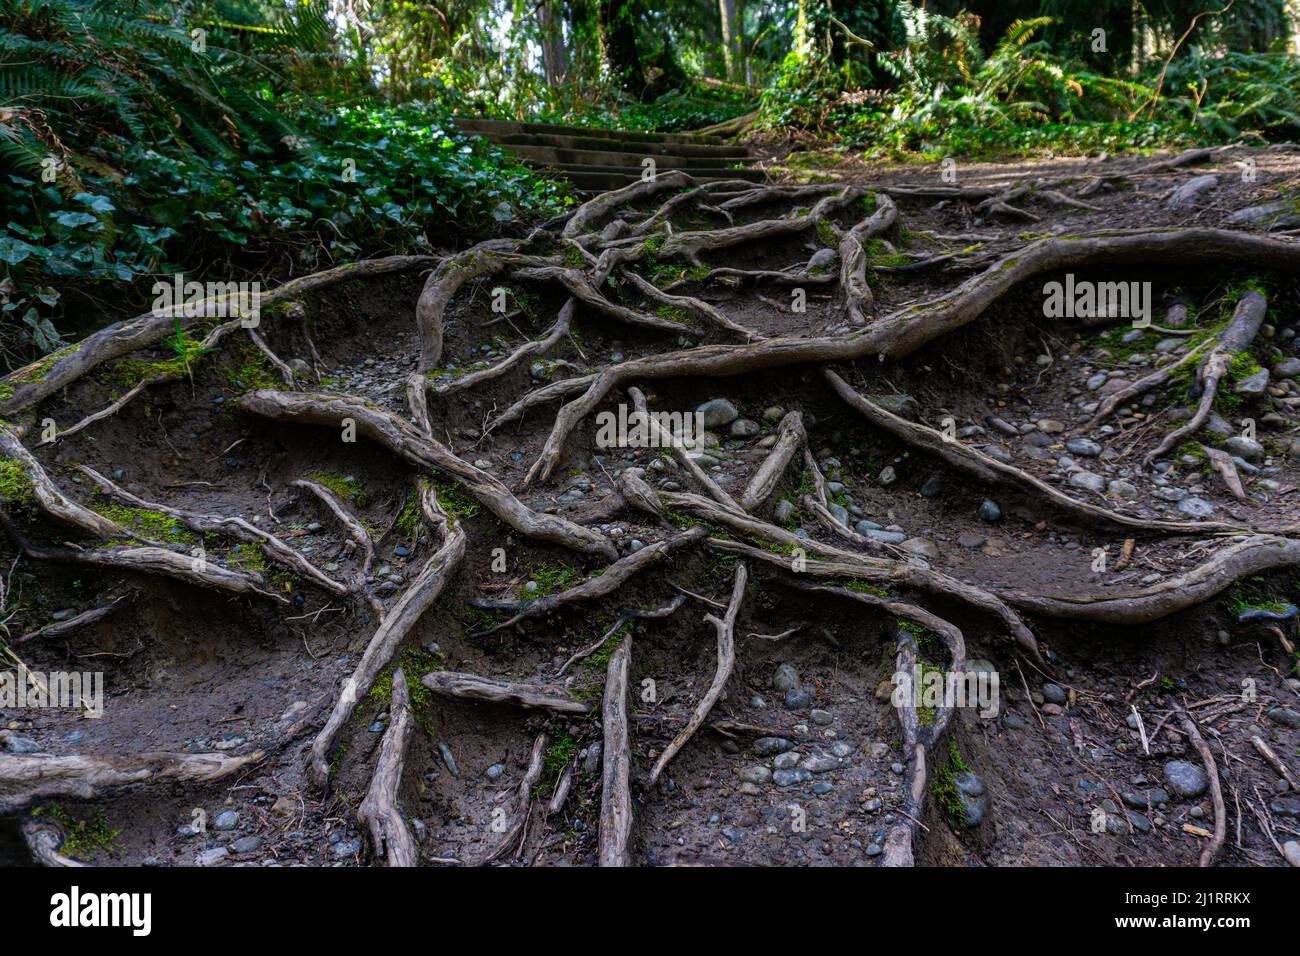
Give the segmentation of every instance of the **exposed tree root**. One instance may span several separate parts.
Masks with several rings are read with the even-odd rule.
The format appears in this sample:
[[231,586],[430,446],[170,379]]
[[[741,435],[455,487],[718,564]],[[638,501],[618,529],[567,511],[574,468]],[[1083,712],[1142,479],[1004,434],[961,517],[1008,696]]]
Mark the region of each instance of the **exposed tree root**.
[[711,478],[688,452],[679,437],[668,432],[650,412],[646,398],[640,389],[633,386],[627,390],[639,419],[649,431],[653,445],[667,448],[675,461],[712,497],[728,507],[734,508],[739,507],[729,494]]
[[320,393],[308,394],[261,390],[245,396],[238,402],[239,408],[277,421],[341,427],[346,418],[356,423],[357,432],[416,465],[439,470],[460,482],[466,490],[506,524],[523,535],[614,560],[618,555],[608,538],[555,516],[535,512],[524,505],[496,478],[464,461],[438,442],[392,413],[347,396]]
[[14,546],[33,559],[68,563],[170,577],[203,587],[241,595],[256,594],[282,604],[288,603],[286,598],[268,590],[264,576],[256,572],[224,568],[201,557],[194,557],[159,547],[123,545],[83,549],[67,546],[38,546],[25,539],[18,531],[9,517],[0,514],[0,528]]
[[732,594],[724,617],[720,619],[711,614],[705,616],[706,622],[713,625],[717,633],[717,646],[718,664],[710,686],[697,705],[686,725],[665,748],[653,766],[649,775],[648,786],[653,787],[667,765],[686,744],[706,719],[725,688],[735,664],[734,628],[744,594],[747,578],[745,563],[738,561],[736,565]]
[[477,244],[464,252],[443,260],[426,281],[416,306],[416,321],[420,339],[420,356],[415,371],[423,373],[437,367],[441,359],[443,344],[443,315],[452,298],[462,285],[469,280],[494,273],[505,268],[506,260],[503,254],[513,252],[518,244],[516,240],[494,239]]
[[527,603],[511,618],[499,624],[475,633],[476,637],[489,635],[513,626],[519,622],[550,613],[562,607],[607,596],[617,591],[634,576],[659,563],[681,549],[702,543],[708,535],[704,528],[693,528],[665,540],[647,546],[620,559],[609,566],[601,573],[572,588]]
[[513,682],[465,673],[438,671],[424,675],[420,682],[435,694],[456,699],[504,704],[528,710],[537,710],[562,714],[582,714],[590,711],[587,703],[574,699],[564,688]]
[[372,535],[362,522],[353,515],[331,490],[320,483],[304,479],[300,479],[290,482],[292,486],[307,490],[321,501],[340,522],[349,536],[362,550],[363,559],[350,590],[365,597],[381,622],[384,616],[383,606],[367,583],[375,557],[375,547]]
[[389,867],[412,867],[419,864],[415,842],[397,805],[408,743],[414,724],[409,702],[409,691],[405,675],[400,667],[393,672],[392,693],[389,711],[389,725],[384,734],[370,787],[357,812],[357,819],[368,828],[376,857],[384,859]]
[[[67,429],[57,430],[52,438],[39,440],[34,447],[39,447],[63,440],[97,422],[112,416],[149,388],[163,384],[180,381],[186,376],[184,371],[169,371],[145,377],[124,394],[103,408],[84,417]],[[215,327],[202,341],[197,352],[201,354],[208,350],[215,349],[220,341],[227,334],[240,326],[240,320],[235,320]]]
[[21,832],[34,861],[43,866],[62,868],[84,868],[87,864],[61,854],[66,838],[63,828],[54,820],[26,818],[21,825]]
[[506,854],[519,840],[529,816],[532,792],[540,778],[544,764],[544,756],[547,738],[545,734],[541,734],[535,739],[530,755],[529,764],[514,797],[514,804],[507,813],[508,822],[505,835],[496,848],[483,859],[482,864],[486,865]]
[[954,439],[947,439],[942,432],[924,425],[913,423],[891,413],[863,397],[832,370],[824,369],[823,375],[836,393],[873,424],[885,429],[911,446],[933,453],[951,466],[989,483],[1017,485],[1045,498],[1053,505],[1073,515],[1095,521],[1100,520],[1127,527],[1185,534],[1241,530],[1238,525],[1223,522],[1167,521],[1130,517],[1103,507],[1077,500],[1022,470],[991,457]]
[[310,773],[313,782],[322,789],[327,788],[330,772],[329,757],[338,734],[352,714],[360,698],[369,691],[379,673],[390,663],[404,639],[420,618],[437,599],[460,564],[466,548],[466,536],[459,522],[447,516],[440,506],[434,488],[424,488],[421,495],[422,508],[427,521],[442,532],[443,544],[431,557],[377,629],[351,676],[346,679],[327,721],[312,743]]
[[[235,314],[239,309],[222,295],[208,298],[201,304],[182,303],[107,326],[91,334],[75,346],[57,353],[52,365],[48,359],[11,373],[2,380],[13,388],[12,394],[0,401],[0,415],[11,416],[50,396],[103,363],[160,342],[174,330],[176,321],[186,330],[201,316]],[[414,255],[382,258],[343,265],[291,280],[257,297],[256,306],[260,309],[279,301],[293,298],[343,282],[399,272],[432,264],[434,259],[428,256]]]
[[627,699],[632,641],[630,634],[611,656],[608,665],[602,710],[603,742],[602,757],[603,763],[598,845],[598,864],[603,867],[622,867],[631,865],[630,850],[632,807],[630,788],[630,774],[631,758]]
[[37,502],[44,512],[52,518],[94,537],[106,539],[130,539],[136,536],[108,518],[69,499],[61,492],[36,460],[9,429],[0,424],[0,453],[17,462],[30,482]]
[[1147,453],[1144,460],[1149,464],[1169,450],[1176,447],[1187,437],[1197,432],[1210,415],[1220,382],[1237,354],[1248,348],[1256,336],[1267,312],[1267,302],[1263,296],[1253,291],[1247,291],[1238,302],[1231,320],[1201,364],[1197,374],[1197,386],[1200,392],[1199,403],[1191,418],[1182,426],[1167,434],[1156,447]]
[[[1155,260],[1167,265],[1193,266],[1209,263],[1246,262],[1255,267],[1300,270],[1300,244],[1225,230],[1196,228],[1102,233],[1071,239],[1048,238],[1032,241],[946,294],[883,317],[859,335],[825,338],[780,338],[744,345],[713,345],[630,360],[601,369],[581,396],[562,407],[541,453],[529,472],[525,484],[550,477],[562,457],[565,442],[575,426],[598,406],[613,389],[638,380],[697,375],[707,377],[730,376],[799,364],[847,361],[873,356],[895,359],[908,355],[928,343],[977,319],[990,305],[1021,282],[1048,272],[1120,263],[1133,264]],[[698,240],[713,249],[719,232]],[[706,233],[679,233],[674,240]],[[749,234],[735,241],[757,238]]]
[[1215,816],[1214,831],[1210,842],[1202,851],[1199,862],[1200,867],[1205,868],[1212,865],[1224,841],[1226,833],[1226,810],[1217,766],[1211,750],[1199,731],[1195,722],[1185,710],[1180,710],[1178,714],[1179,720],[1190,741],[1199,754],[1209,781],[1209,785]]
[[90,609],[64,621],[56,621],[19,636],[13,642],[14,646],[34,639],[60,637],[74,632],[87,625],[106,617],[119,607],[122,597],[109,604]]
[[488,368],[468,373],[447,383],[434,385],[425,375],[417,373],[412,378],[425,385],[434,395],[445,398],[498,378],[535,356],[548,353],[570,332],[577,301],[571,297],[563,305],[552,328],[540,339],[530,341],[521,346],[504,359]]
[[778,426],[776,440],[769,454],[751,479],[738,505],[744,510],[752,512],[768,500],[775,490],[798,450],[805,445],[807,438],[802,422],[802,414],[797,411],[791,411],[784,416]]
[[108,495],[131,506],[165,515],[176,519],[197,533],[219,533],[259,546],[270,560],[336,594],[348,593],[346,586],[330,578],[308,561],[298,552],[286,545],[276,537],[240,518],[194,512],[142,499],[128,492],[88,466],[80,466],[79,470],[90,478]]
[[37,800],[52,797],[91,799],[111,788],[136,784],[204,784],[217,781],[261,760],[264,754],[259,751],[237,757],[221,753],[178,753],[158,752],[105,757],[79,755],[57,756],[45,754],[21,755],[0,754],[0,813],[17,813]]
[[1273,569],[1300,564],[1300,541],[1276,536],[1256,535],[1219,551],[1206,561],[1186,573],[1154,585],[1124,594],[1091,596],[1050,596],[1024,593],[1009,589],[999,591],[998,595],[1010,604],[1036,615],[1090,622],[1125,625],[1145,624],[1187,609],[1210,599],[1241,579]]

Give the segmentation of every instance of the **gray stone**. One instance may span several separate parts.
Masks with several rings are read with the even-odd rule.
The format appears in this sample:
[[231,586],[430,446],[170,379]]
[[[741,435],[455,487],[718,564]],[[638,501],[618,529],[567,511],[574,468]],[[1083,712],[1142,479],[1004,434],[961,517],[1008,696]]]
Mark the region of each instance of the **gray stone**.
[[937,545],[930,539],[921,537],[914,537],[901,542],[899,546],[901,550],[918,557],[931,561],[937,561],[940,556],[940,551]]
[[1291,867],[1300,867],[1300,842],[1292,840],[1283,844],[1283,854],[1286,861]]
[[913,396],[898,394],[890,394],[886,395],[867,395],[867,399],[876,405],[897,416],[914,422],[919,418],[920,408],[919,402]]
[[738,771],[738,775],[742,781],[757,785],[766,783],[771,779],[772,773],[767,767],[760,765],[754,765]]
[[703,424],[705,428],[717,428],[731,423],[739,417],[739,413],[735,406],[728,399],[718,398],[709,401],[697,407],[696,412],[703,416]]
[[232,843],[230,848],[233,853],[237,855],[244,855],[254,853],[261,849],[264,842],[262,836],[252,835],[239,838]]
[[789,500],[782,499],[775,507],[773,513],[774,520],[778,523],[784,524],[794,515],[795,509],[793,504]]
[[1300,211],[1285,199],[1267,203],[1236,210],[1224,220],[1229,225],[1261,228],[1270,231],[1300,226]]
[[772,776],[773,783],[777,786],[784,788],[796,785],[810,779],[812,775],[810,771],[801,767],[790,769],[783,769],[775,771]]
[[768,756],[785,752],[791,750],[795,746],[793,742],[787,739],[778,737],[763,737],[755,740],[753,746],[754,751],[761,756]]
[[10,753],[17,754],[27,754],[40,752],[40,746],[36,741],[30,738],[16,735],[5,736],[4,742],[5,750]]
[[238,812],[234,810],[224,810],[217,815],[213,822],[213,829],[220,831],[230,831],[235,829],[238,824],[239,816]]
[[755,436],[759,434],[761,430],[759,424],[751,420],[742,418],[734,421],[730,424],[729,432],[731,436],[741,438],[746,438]]
[[833,722],[833,715],[828,711],[821,709],[814,709],[810,712],[810,716],[813,722],[821,726],[827,726]]
[[1172,790],[1180,796],[1186,798],[1194,798],[1203,794],[1209,786],[1208,778],[1202,766],[1185,761],[1177,760],[1166,763],[1165,768],[1166,781]]
[[793,666],[787,663],[781,663],[777,668],[772,680],[773,687],[779,691],[789,691],[797,688],[799,684],[799,675]]
[[907,539],[906,533],[886,531],[881,529],[868,529],[863,535],[869,539],[888,544],[898,544]]
[[1265,449],[1258,441],[1242,436],[1233,436],[1224,440],[1221,446],[1224,451],[1231,455],[1239,457],[1254,464],[1262,463],[1266,455]]
[[812,699],[811,693],[799,687],[788,692],[784,701],[784,705],[788,710],[795,711],[806,709],[810,706]]
[[806,271],[811,272],[819,272],[828,269],[837,260],[837,255],[836,251],[830,248],[823,248],[816,251],[809,259],[806,266]]
[[978,510],[978,517],[983,521],[990,523],[995,523],[1001,520],[1002,516],[1002,511],[1000,507],[996,502],[986,499],[980,506]]
[[878,483],[883,486],[888,486],[893,484],[897,479],[896,471],[892,465],[882,468],[877,478]]
[[1215,511],[1214,505],[1207,500],[1194,496],[1190,496],[1178,502],[1176,507],[1179,512],[1198,519],[1210,517]]
[[1110,481],[1107,485],[1107,493],[1126,499],[1132,499],[1137,497],[1138,493],[1137,487],[1130,482],[1122,479],[1117,479]]
[[1285,726],[1292,729],[1300,729],[1300,714],[1293,710],[1287,708],[1275,707],[1267,711],[1268,718],[1275,723]]
[[1085,438],[1075,438],[1066,442],[1066,447],[1072,454],[1084,457],[1098,457],[1102,451],[1102,446],[1096,442]]
[[937,497],[942,493],[943,487],[943,478],[938,474],[934,474],[928,478],[919,490],[920,495],[927,498],[933,498]]
[[798,765],[803,756],[800,752],[792,750],[777,755],[773,762],[773,766],[779,770],[792,768]]
[[1079,470],[1070,475],[1069,482],[1071,486],[1097,493],[1103,493],[1106,487],[1106,478],[1084,470]]
[[361,850],[362,844],[360,839],[353,839],[349,840],[342,840],[331,847],[331,855],[337,860],[343,860],[357,855]]
[[1218,176],[1207,174],[1193,178],[1183,183],[1174,190],[1167,201],[1167,205],[1172,208],[1180,208],[1192,206],[1198,203],[1202,195],[1218,185]]
[[1288,357],[1279,361],[1273,365],[1271,370],[1273,375],[1278,378],[1293,378],[1300,377],[1300,358],[1294,357]]
[[963,816],[964,826],[972,827],[980,825],[984,820],[991,804],[991,799],[982,780],[973,771],[962,771],[955,776],[953,781],[955,785]]
[[197,854],[195,858],[195,862],[197,866],[202,867],[214,866],[224,861],[229,855],[229,851],[224,847],[218,847],[203,851]]
[[1233,390],[1236,394],[1247,397],[1259,397],[1265,395],[1271,375],[1267,369],[1262,369],[1250,375],[1240,381],[1235,385]]
[[1068,694],[1065,689],[1054,683],[1048,683],[1042,684],[1042,694],[1045,701],[1052,704],[1063,705],[1067,703],[1068,699]]
[[824,754],[815,754],[804,758],[800,764],[803,767],[814,774],[821,774],[837,768],[840,762],[834,757]]
[[485,775],[488,780],[494,782],[499,780],[504,775],[505,768],[504,764],[496,763],[487,768]]

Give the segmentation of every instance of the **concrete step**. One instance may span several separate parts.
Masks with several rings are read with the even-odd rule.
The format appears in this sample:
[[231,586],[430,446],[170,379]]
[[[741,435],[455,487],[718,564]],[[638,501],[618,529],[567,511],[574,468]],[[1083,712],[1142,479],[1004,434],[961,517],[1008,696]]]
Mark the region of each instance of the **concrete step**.
[[625,142],[670,143],[708,145],[726,145],[722,137],[680,133],[661,133],[574,127],[555,124],[523,122],[470,117],[457,117],[454,122],[463,132],[484,135],[490,133],[505,134],[535,133],[540,134],[577,135],[594,138],[619,140]]
[[[590,166],[567,164],[562,166],[541,167],[560,174],[571,181],[581,191],[603,191],[619,188],[637,181],[640,177],[639,170],[630,170],[624,167]],[[761,171],[749,169],[730,170],[708,169],[688,169],[684,171],[700,182],[736,179],[758,183],[764,181],[765,177]]]
[[575,134],[571,135],[530,133],[501,133],[491,132],[480,134],[495,144],[510,148],[525,146],[552,147],[561,149],[635,153],[639,156],[711,157],[740,160],[750,155],[748,149],[742,146],[689,143],[651,143],[642,141],[620,140]]
[[[546,146],[501,144],[505,148],[529,162],[541,165],[580,165],[627,168],[640,170],[647,154],[643,152],[628,152],[580,149],[568,149]],[[726,157],[662,155],[651,155],[658,169],[725,169],[743,161],[744,157]]]

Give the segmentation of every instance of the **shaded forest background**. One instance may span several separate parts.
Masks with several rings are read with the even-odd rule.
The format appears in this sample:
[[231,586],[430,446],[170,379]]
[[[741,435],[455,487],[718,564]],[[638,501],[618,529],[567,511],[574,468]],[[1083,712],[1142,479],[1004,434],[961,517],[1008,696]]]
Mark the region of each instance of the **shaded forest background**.
[[89,329],[148,306],[152,282],[163,276],[274,281],[352,259],[423,250],[512,230],[574,204],[570,188],[455,130],[454,115],[478,115],[652,131],[700,129],[718,124],[760,142],[801,143],[895,161],[1140,151],[1222,142],[1291,140],[1300,128],[1300,8],[1294,0],[1075,0],[911,3],[888,0],[512,0],[278,2],[209,0],[0,0],[0,359],[8,369],[61,348]]

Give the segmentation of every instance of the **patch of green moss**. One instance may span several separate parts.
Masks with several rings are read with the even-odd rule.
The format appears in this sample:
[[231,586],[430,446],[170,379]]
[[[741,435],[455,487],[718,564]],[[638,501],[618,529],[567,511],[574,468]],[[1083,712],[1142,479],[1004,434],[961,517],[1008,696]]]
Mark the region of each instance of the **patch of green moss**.
[[248,391],[263,389],[274,389],[279,387],[280,381],[274,369],[264,354],[256,349],[247,349],[238,356],[236,362],[226,370],[226,375],[229,383],[236,388]]
[[536,590],[528,593],[528,598],[539,598],[565,590],[573,584],[580,574],[579,570],[571,566],[556,564],[541,564],[531,566],[527,571],[529,579],[535,582],[537,586]]
[[150,541],[190,546],[197,543],[197,537],[176,519],[160,513],[143,509],[120,506],[100,496],[96,496],[90,504],[94,510],[110,520]]
[[969,771],[954,740],[950,740],[948,758],[936,771],[931,786],[931,793],[939,810],[954,829],[960,830],[965,828],[965,816],[955,782],[958,774]]
[[596,651],[583,661],[583,667],[591,672],[605,673],[611,658],[622,644],[630,622],[624,622],[616,632]]
[[875,265],[884,266],[903,266],[911,264],[913,258],[904,254],[890,252],[884,240],[877,238],[868,241],[864,247],[870,262]]
[[36,500],[33,483],[18,461],[10,458],[0,460],[0,495],[8,505],[11,514],[28,516],[36,513]]
[[409,540],[415,540],[418,536],[421,524],[422,512],[418,492],[411,492],[408,496],[400,513],[394,524],[394,528],[405,538]]
[[479,503],[467,494],[461,486],[451,481],[433,480],[439,505],[448,515],[462,522],[474,517],[479,511]]
[[345,501],[350,501],[358,507],[364,507],[368,500],[366,492],[360,483],[353,476],[343,476],[328,472],[315,472],[307,477],[319,484],[328,488]]
[[122,832],[120,828],[112,828],[108,823],[103,811],[98,809],[91,817],[77,819],[56,803],[33,809],[31,816],[35,818],[47,818],[58,823],[64,832],[66,838],[60,854],[86,862],[93,860],[99,852],[114,854],[120,847],[116,839]]
[[410,646],[399,652],[398,659],[376,678],[366,698],[369,703],[377,707],[387,707],[391,706],[393,676],[397,669],[401,668],[406,679],[411,711],[418,725],[432,735],[432,717],[435,702],[433,693],[420,682],[425,674],[446,670],[441,654],[434,654],[419,646]]
[[571,764],[579,749],[578,741],[566,731],[562,731],[555,735],[552,741],[545,751],[543,757],[543,779],[553,786],[567,767]]
[[847,579],[849,580],[835,582],[834,585],[846,590],[867,594],[886,599],[890,597],[888,590],[859,579]]

